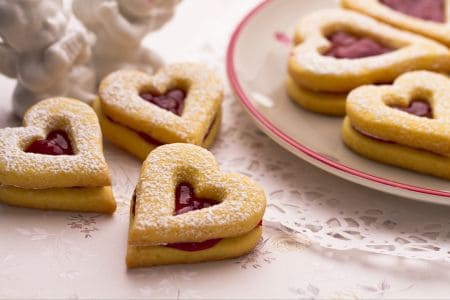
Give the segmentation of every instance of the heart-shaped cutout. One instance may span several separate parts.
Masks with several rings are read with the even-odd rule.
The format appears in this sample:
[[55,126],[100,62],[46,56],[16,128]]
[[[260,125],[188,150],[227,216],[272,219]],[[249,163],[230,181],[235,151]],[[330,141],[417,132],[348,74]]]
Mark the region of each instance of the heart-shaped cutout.
[[49,133],[45,139],[37,140],[35,141],[25,149],[25,152],[30,153],[42,154],[51,155],[74,155],[70,140],[66,132],[61,130],[57,130]]
[[172,89],[162,95],[155,95],[149,92],[144,92],[140,93],[140,97],[147,101],[156,105],[177,115],[181,116],[183,111],[185,98],[186,98],[186,93],[181,89]]
[[[99,96],[101,103],[101,108],[105,115],[119,124],[150,136],[162,144],[180,142],[190,143],[198,145],[202,144],[209,128],[219,113],[223,96],[222,87],[220,81],[215,74],[203,66],[195,64],[174,64],[161,69],[156,75],[152,76],[136,71],[119,71],[111,74],[102,81],[99,90]],[[173,88],[186,92],[181,116],[142,99],[141,94],[164,95]]]
[[450,81],[445,75],[424,71],[417,71],[403,74],[390,86],[364,86],[354,90],[349,95],[347,101],[347,117],[344,122],[343,133],[344,141],[349,147],[357,152],[374,159],[388,163],[450,179],[450,169],[447,165],[450,161],[450,103],[449,99],[450,91]]
[[448,8],[450,4],[449,0],[341,0],[342,7],[357,11],[404,30],[408,30],[428,37],[436,40],[450,47],[450,28]]
[[[300,86],[314,91],[327,92],[347,92],[359,86],[367,84],[391,82],[398,76],[407,71],[418,69],[450,71],[450,52],[446,47],[423,37],[396,29],[363,15],[354,12],[342,10],[322,10],[311,14],[302,19],[296,28],[294,40],[296,45],[292,51],[289,60],[289,75]],[[340,59],[330,56],[324,55],[332,46],[327,37],[337,32],[345,32],[363,38],[367,37],[378,42],[383,48],[396,49],[383,54],[355,59]]]
[[352,59],[368,57],[380,55],[393,51],[394,49],[384,45],[367,36],[363,37],[359,37],[355,35],[348,33],[344,31],[338,31],[333,33],[326,38],[331,42],[331,46],[324,54],[327,56],[331,56],[337,58],[345,58]]
[[[77,100],[65,98],[52,98],[40,102],[32,107],[25,115],[22,127],[0,129],[0,199],[11,204],[31,207],[85,211],[112,212],[115,208],[115,202],[111,193],[109,172],[102,152],[102,137],[98,121],[95,112],[87,105]],[[74,194],[83,199],[75,200]]]
[[[198,146],[187,144],[171,144],[159,147],[152,152],[144,163],[136,191],[135,203],[132,203],[129,234],[127,262],[130,267],[172,263],[194,262],[234,257],[250,251],[259,240],[261,232],[260,224],[265,210],[265,192],[254,182],[242,175],[221,173],[212,153]],[[157,252],[157,257],[153,256]]]
[[414,100],[410,102],[408,106],[401,106],[391,105],[391,107],[395,108],[413,115],[420,117],[433,118],[433,114],[432,109],[428,101],[420,100]]

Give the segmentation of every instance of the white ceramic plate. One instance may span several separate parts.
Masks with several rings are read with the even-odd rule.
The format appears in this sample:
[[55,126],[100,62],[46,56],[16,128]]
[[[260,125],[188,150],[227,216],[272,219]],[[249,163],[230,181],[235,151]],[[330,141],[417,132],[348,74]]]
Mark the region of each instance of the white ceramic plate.
[[331,173],[343,178],[368,187],[404,197],[437,203],[450,204],[450,183],[444,180],[377,163],[359,156],[346,148],[340,137],[342,118],[328,117],[304,111],[291,101],[286,94],[284,84],[289,46],[288,36],[292,36],[294,26],[301,16],[318,9],[337,7],[337,1],[327,0],[269,0],[263,2],[245,17],[235,31],[230,41],[227,56],[227,66],[229,79],[236,94],[247,111],[261,129],[276,142],[299,157]]

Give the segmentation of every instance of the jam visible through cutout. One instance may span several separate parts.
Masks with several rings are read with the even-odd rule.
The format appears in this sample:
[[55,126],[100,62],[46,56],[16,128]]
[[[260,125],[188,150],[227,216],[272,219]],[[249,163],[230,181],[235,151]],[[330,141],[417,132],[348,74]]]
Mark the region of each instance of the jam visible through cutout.
[[[400,110],[419,117],[432,118],[433,118],[433,114],[432,109],[428,102],[424,100],[415,100],[411,101],[408,107],[393,105],[389,106],[395,109]],[[375,136],[369,133],[363,131],[355,127],[352,127],[361,134],[369,138],[382,142],[387,143],[394,144],[394,142]]]
[[181,116],[183,110],[185,98],[186,98],[186,94],[184,90],[176,88],[170,90],[166,93],[162,95],[155,95],[149,92],[144,92],[140,94],[140,97],[147,101],[156,105],[177,115]]
[[66,132],[61,130],[51,131],[47,136],[46,139],[38,140],[34,141],[24,152],[31,153],[41,154],[48,155],[74,155],[73,150],[71,145],[70,140]]
[[404,107],[392,105],[391,107],[414,115],[419,117],[432,118],[433,118],[433,114],[432,109],[428,102],[423,100],[413,100],[415,101],[411,101],[408,107]]
[[334,33],[326,38],[332,43],[331,48],[326,51],[324,55],[334,57],[340,59],[344,58],[351,59],[362,58],[366,57],[375,56],[387,53],[392,51],[393,49],[385,46],[379,43],[371,38],[366,36],[362,37],[359,37],[343,31],[339,31]]
[[444,23],[446,19],[445,14],[445,0],[380,0],[380,3],[384,4],[392,9],[407,15],[429,21]]
[[[175,208],[174,215],[179,215],[187,212],[209,207],[210,207],[219,203],[213,200],[208,199],[204,199],[196,197],[194,190],[190,184],[184,183],[180,183],[177,187],[175,193]],[[222,239],[217,239],[207,240],[202,242],[180,243],[173,243],[166,245],[167,247],[174,248],[185,251],[198,251],[210,248],[216,245]]]

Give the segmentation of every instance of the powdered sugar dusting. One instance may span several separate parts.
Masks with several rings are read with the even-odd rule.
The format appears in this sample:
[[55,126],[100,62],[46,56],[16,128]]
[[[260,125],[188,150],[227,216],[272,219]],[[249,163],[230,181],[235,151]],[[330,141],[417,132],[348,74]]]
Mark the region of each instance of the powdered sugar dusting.
[[[223,97],[223,89],[220,81],[214,73],[201,65],[185,63],[170,65],[162,69],[153,77],[141,72],[121,70],[111,74],[104,79],[100,85],[99,94],[105,114],[114,120],[137,131],[142,132],[164,143],[183,142],[196,144],[200,145],[214,117],[219,111]],[[180,117],[153,104],[143,100],[138,94],[142,91],[154,91],[161,94],[172,88],[181,88],[188,91],[182,116]]]
[[[24,127],[16,128],[6,128],[0,130],[0,184],[33,189],[75,187],[97,187],[110,185],[109,173],[102,151],[102,135],[95,112],[88,105],[74,99],[62,98],[51,98],[35,105],[27,112],[24,118]],[[23,150],[34,140],[45,138],[49,132],[57,129],[63,130],[68,133],[75,154],[57,156],[27,153]]]
[[[133,245],[151,245],[181,242],[197,242],[217,238],[224,238],[242,235],[252,230],[262,218],[265,208],[265,195],[263,190],[255,183],[243,175],[221,173],[217,164],[211,153],[198,146],[186,144],[170,144],[158,148],[152,152],[144,163],[136,192],[137,194],[134,220],[131,225],[129,243]],[[181,182],[189,182],[194,187],[196,195],[202,198],[216,199],[222,203],[210,207],[174,216],[175,191],[176,185]]]
[[[296,29],[296,41],[304,41],[294,48],[289,60],[289,71],[299,84],[312,90],[346,92],[360,85],[378,82],[387,82],[391,81],[404,72],[420,69],[450,71],[450,52],[445,46],[423,37],[396,29],[363,15],[349,11],[333,9],[329,10],[323,10],[310,14],[300,21]],[[333,32],[333,30],[342,30],[359,35],[367,35],[376,39],[382,43],[397,50],[381,55],[357,59],[338,59],[320,54],[330,48],[330,42],[324,37]]]
[[[358,88],[350,93],[347,100],[347,114],[352,124],[363,131],[382,139],[448,156],[450,155],[450,103],[449,99],[450,91],[450,81],[445,75],[424,71],[417,71],[404,74],[397,79],[393,86],[366,86]],[[417,98],[427,100],[433,110],[433,119],[423,118],[389,107],[393,105],[407,107],[411,101]]]

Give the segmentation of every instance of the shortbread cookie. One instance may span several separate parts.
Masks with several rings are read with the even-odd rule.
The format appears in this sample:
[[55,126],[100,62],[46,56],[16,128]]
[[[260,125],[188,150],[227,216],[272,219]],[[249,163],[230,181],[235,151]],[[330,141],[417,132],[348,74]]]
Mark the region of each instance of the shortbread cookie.
[[[100,100],[97,98],[93,103],[93,107],[97,114],[99,119],[103,134],[106,138],[116,145],[137,157],[141,160],[144,161],[150,152],[161,144],[160,142],[143,133],[138,132],[134,130],[113,121],[103,113]],[[213,122],[207,132],[201,146],[208,149],[213,143],[220,128],[222,113],[220,108]]]
[[343,7],[351,9],[370,16],[399,28],[411,31],[428,37],[436,40],[450,47],[450,24],[449,20],[450,12],[450,0],[356,0],[342,0],[341,3]]
[[116,204],[111,191],[111,183],[108,169],[102,152],[102,137],[97,118],[93,110],[87,105],[77,100],[66,98],[51,98],[34,105],[25,115],[23,123],[25,127],[0,129],[0,200],[11,205],[48,209],[84,211],[111,213],[115,210]]
[[[407,71],[422,69],[442,71],[450,71],[450,52],[446,47],[436,42],[414,34],[396,29],[363,15],[349,11],[332,9],[319,11],[306,16],[297,26],[294,39],[296,44],[289,58],[289,74],[298,85],[310,90],[324,92],[347,92],[359,86],[367,84],[392,82],[396,77]],[[327,54],[334,46],[329,39],[338,38],[341,44],[347,39],[335,35],[343,33],[347,35],[358,43],[359,47],[367,47],[370,51],[357,51],[364,56],[354,57],[351,51],[349,58],[336,55],[335,51]],[[371,55],[374,53],[380,53],[380,55]]]
[[260,241],[262,231],[261,222],[265,209],[265,195],[261,187],[243,175],[220,172],[219,167],[211,153],[196,145],[176,143],[159,147],[150,153],[143,165],[140,178],[131,205],[127,261],[128,268],[167,264],[190,263],[231,258],[250,252]]
[[143,161],[150,151],[159,145],[179,142],[195,144],[207,147],[212,144],[219,129],[221,118],[221,105],[223,97],[223,90],[220,81],[215,74],[203,66],[195,64],[174,64],[161,69],[154,77],[138,71],[121,70],[111,74],[102,81],[99,90],[99,98],[94,105],[96,111],[99,116],[102,128],[106,137],[114,143],[132,153]]
[[349,95],[347,101],[347,116],[343,125],[343,139],[346,145],[359,154],[378,161],[424,173],[450,179],[450,121],[449,117],[450,109],[450,79],[443,75],[426,71],[417,71],[401,75],[392,86],[364,86],[354,90]]
[[296,84],[289,75],[286,80],[286,89],[289,97],[295,102],[307,110],[318,113],[333,116],[340,116],[345,115],[345,109],[347,93],[337,93],[315,92],[304,88]]

